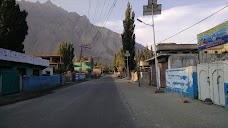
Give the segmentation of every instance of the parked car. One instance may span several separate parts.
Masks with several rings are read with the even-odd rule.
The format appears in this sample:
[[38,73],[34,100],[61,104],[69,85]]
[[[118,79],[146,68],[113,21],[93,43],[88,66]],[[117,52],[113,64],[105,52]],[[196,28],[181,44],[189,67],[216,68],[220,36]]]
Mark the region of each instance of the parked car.
[[119,78],[123,78],[123,73],[119,72],[117,72],[117,77]]

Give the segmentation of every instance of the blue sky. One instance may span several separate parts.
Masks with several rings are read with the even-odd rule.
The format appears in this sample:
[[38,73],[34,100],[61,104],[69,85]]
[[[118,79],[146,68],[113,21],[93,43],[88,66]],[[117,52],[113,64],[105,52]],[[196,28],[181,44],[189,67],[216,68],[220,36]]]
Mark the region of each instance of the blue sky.
[[[156,38],[156,42],[159,42],[164,39],[199,21],[213,13],[228,4],[228,0],[157,0],[158,4],[162,4],[162,14],[155,16],[155,24]],[[115,0],[50,0],[55,4],[60,6],[64,9],[70,12],[76,12],[81,15],[86,15],[94,25],[103,25],[109,9]],[[173,42],[174,43],[197,43],[196,38],[198,34],[209,29],[218,24],[228,19],[228,8],[227,8],[217,14],[196,26],[179,35],[164,42],[165,43]],[[118,33],[122,33],[123,29],[122,22],[127,4],[128,0],[117,0],[117,3],[105,25],[108,28]],[[135,20],[136,28],[135,27],[136,40],[137,42],[143,44],[144,46],[153,44],[152,28],[136,21]],[[149,24],[152,23],[151,16],[143,16],[143,5],[147,4],[149,0],[129,0],[136,15],[136,19],[138,18]],[[41,3],[47,0],[39,0]],[[34,2],[38,0],[27,0]],[[103,14],[101,12],[103,8]],[[90,10],[89,7],[89,2],[90,4]]]

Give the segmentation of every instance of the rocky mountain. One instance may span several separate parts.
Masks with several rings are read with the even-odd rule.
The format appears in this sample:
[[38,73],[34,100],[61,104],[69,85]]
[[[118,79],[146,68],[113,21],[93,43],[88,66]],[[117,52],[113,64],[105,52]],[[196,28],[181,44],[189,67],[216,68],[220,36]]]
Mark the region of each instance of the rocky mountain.
[[[109,63],[113,59],[114,55],[122,46],[121,42],[121,38],[120,34],[114,32],[106,28],[102,28],[94,25],[90,23],[90,22],[86,16],[81,16],[74,12],[68,12],[60,7],[55,5],[49,0],[47,2],[43,3],[38,2],[34,3],[22,0],[17,2],[20,6],[21,10],[26,10],[28,13],[27,22],[29,27],[27,36],[24,42],[25,48],[25,52],[28,54],[48,54],[57,52],[58,45],[62,42],[69,42],[73,43],[75,50],[75,55],[79,57],[80,51],[80,44],[91,44],[91,49],[87,49],[83,50],[83,55],[88,56],[93,56],[95,59],[103,61],[105,60]],[[143,48],[143,46],[137,43],[136,48]]]

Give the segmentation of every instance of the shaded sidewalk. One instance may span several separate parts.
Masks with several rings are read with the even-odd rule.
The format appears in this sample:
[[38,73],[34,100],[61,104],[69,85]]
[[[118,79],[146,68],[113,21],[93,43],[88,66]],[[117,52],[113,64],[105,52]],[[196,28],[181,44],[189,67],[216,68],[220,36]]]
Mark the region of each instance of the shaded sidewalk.
[[87,80],[83,81],[69,82],[68,82],[63,85],[58,86],[56,87],[43,90],[39,91],[35,91],[26,93],[22,92],[6,95],[0,96],[0,106],[2,106],[15,103],[21,101],[23,101],[31,99],[36,98],[47,95],[53,93],[55,93],[55,90],[58,89],[67,87],[87,81]]

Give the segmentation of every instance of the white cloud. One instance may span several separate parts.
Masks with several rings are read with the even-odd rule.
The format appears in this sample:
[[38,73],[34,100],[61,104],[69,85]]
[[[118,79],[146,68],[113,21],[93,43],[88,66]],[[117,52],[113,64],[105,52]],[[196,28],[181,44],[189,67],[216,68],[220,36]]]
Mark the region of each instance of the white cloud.
[[[193,6],[185,6],[177,7],[166,10],[163,11],[161,15],[155,16],[155,24],[156,38],[156,42],[158,42],[165,39],[170,36],[171,36],[180,31],[192,25],[213,13],[225,6],[219,6],[212,8],[208,6],[199,5],[195,5]],[[208,19],[199,24],[192,28],[164,42],[166,43],[170,42],[179,43],[188,43],[197,37],[197,33],[198,34],[207,30],[219,24],[228,18],[227,13],[228,15],[228,8],[227,8]],[[136,42],[138,42],[144,45],[151,45],[153,42],[153,34],[152,27],[148,26],[145,25],[137,21],[135,21],[136,26],[135,30],[136,38]],[[105,26],[106,27],[118,33],[122,33],[123,29],[122,21],[120,20],[116,20],[114,21],[108,21]],[[151,16],[145,16],[141,17],[136,17],[149,24],[151,24],[152,20]],[[194,41],[190,43],[197,43],[195,39]]]

